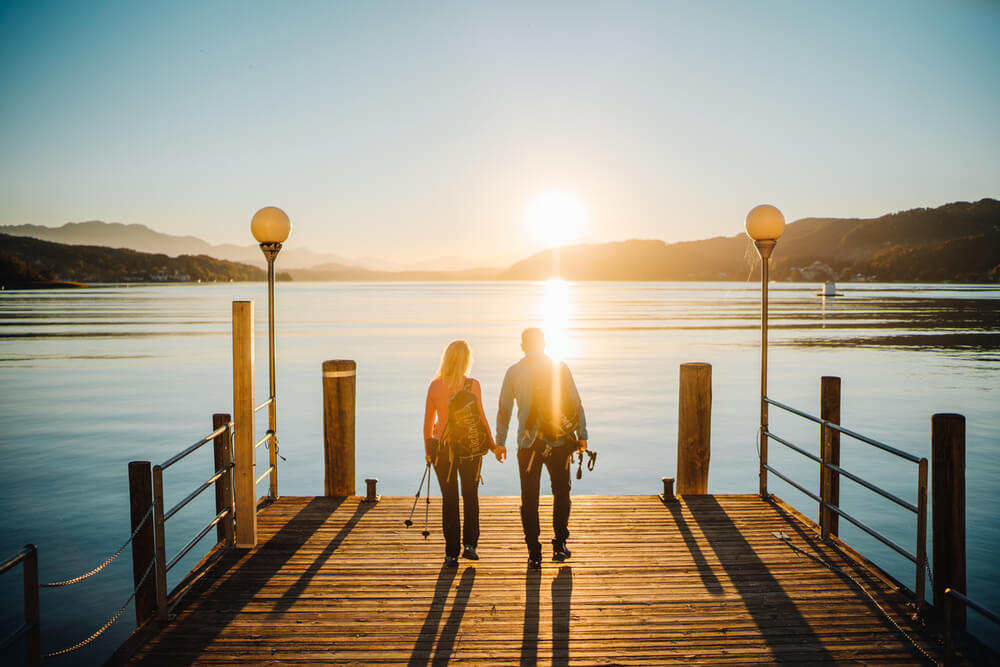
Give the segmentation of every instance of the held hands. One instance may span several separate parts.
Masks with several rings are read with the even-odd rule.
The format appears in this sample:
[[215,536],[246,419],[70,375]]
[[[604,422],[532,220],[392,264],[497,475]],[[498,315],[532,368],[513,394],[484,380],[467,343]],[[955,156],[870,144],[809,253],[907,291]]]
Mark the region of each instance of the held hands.
[[495,445],[491,448],[498,462],[504,462],[506,458],[506,447],[501,445]]

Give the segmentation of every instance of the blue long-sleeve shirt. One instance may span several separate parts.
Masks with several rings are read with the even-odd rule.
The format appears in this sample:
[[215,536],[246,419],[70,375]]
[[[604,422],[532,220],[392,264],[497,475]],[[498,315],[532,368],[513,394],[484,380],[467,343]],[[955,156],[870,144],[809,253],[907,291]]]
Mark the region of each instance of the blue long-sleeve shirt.
[[[546,354],[527,355],[507,370],[501,387],[496,424],[496,443],[501,446],[505,445],[514,403],[516,402],[518,409],[518,419],[517,442],[519,447],[526,448],[532,444],[538,435],[537,425],[528,430],[526,423],[531,406],[532,384],[531,380],[532,372],[543,365],[547,367],[555,363]],[[576,385],[568,368],[561,362],[557,362],[562,365],[567,380],[563,389],[576,407],[578,415],[577,437],[581,440],[588,440],[588,435],[585,415]]]

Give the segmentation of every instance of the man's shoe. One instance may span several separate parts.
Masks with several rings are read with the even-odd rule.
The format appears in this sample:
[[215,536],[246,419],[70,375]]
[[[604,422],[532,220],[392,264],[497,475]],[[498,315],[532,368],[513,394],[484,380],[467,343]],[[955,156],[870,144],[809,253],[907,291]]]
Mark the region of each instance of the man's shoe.
[[542,566],[541,559],[540,557],[538,558],[529,557],[527,565],[529,569],[534,570],[540,570]]
[[465,545],[463,550],[462,557],[467,559],[474,560],[479,560],[479,557],[474,546]]
[[571,553],[564,541],[556,540],[552,540],[553,550],[553,561],[565,561],[571,557]]
[[446,556],[445,558],[444,565],[447,567],[458,567],[458,558],[454,556]]

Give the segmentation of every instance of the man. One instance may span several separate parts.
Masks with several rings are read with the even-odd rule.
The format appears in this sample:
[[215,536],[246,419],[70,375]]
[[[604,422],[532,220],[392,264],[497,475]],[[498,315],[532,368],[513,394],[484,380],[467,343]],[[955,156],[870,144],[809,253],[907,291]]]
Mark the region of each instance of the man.
[[553,560],[564,561],[572,555],[565,543],[569,537],[568,522],[570,511],[570,462],[574,453],[586,450],[588,437],[584,413],[577,389],[567,366],[563,363],[554,361],[544,353],[545,344],[544,335],[539,328],[527,328],[522,333],[520,344],[525,356],[507,370],[501,387],[496,425],[496,443],[506,456],[505,443],[514,402],[518,405],[517,456],[521,488],[521,519],[529,555],[528,566],[533,569],[540,569],[542,555],[538,509],[541,471],[543,466],[548,470],[553,496]]

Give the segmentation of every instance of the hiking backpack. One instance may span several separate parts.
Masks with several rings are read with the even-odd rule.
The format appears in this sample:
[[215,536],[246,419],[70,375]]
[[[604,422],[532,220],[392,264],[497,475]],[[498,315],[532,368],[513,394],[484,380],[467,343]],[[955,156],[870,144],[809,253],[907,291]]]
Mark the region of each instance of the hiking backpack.
[[550,443],[556,443],[568,438],[575,440],[579,421],[577,405],[572,399],[568,388],[572,380],[567,366],[561,362],[550,361],[533,370],[531,374],[531,403],[525,427],[529,429],[537,426],[539,437]]
[[442,444],[449,448],[457,457],[464,458],[484,455],[490,448],[490,437],[488,429],[483,421],[477,398],[471,389],[473,381],[466,379],[463,387],[448,399],[448,419],[441,437]]

